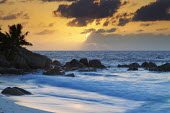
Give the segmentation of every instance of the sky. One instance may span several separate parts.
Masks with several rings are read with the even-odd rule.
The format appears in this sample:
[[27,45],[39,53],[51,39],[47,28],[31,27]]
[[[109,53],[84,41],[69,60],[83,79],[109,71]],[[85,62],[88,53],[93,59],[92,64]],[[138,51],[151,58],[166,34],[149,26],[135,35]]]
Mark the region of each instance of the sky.
[[25,38],[30,42],[34,45],[26,48],[33,50],[100,50],[165,50],[170,50],[170,0],[0,0],[0,26],[3,32],[8,31],[8,25],[19,24],[23,24],[23,32],[29,31],[29,35]]

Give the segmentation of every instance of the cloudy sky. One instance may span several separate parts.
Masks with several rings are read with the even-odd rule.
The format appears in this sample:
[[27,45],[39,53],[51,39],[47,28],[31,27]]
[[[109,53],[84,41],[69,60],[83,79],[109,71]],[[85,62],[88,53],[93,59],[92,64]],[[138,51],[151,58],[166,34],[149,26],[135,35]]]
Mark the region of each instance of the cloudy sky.
[[24,31],[29,31],[30,33],[27,38],[27,40],[34,44],[32,47],[28,47],[28,49],[35,50],[170,50],[170,0],[0,0],[0,26],[3,32],[8,31],[8,25],[16,24],[21,23],[24,27]]

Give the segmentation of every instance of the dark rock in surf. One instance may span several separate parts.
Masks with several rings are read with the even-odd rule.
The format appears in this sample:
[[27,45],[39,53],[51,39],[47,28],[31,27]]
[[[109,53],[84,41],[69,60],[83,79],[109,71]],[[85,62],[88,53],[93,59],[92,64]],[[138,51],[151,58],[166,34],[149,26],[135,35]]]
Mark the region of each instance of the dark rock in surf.
[[143,63],[142,63],[141,67],[147,68],[156,67],[158,66],[154,63],[152,62],[147,63],[149,62],[145,62]]
[[119,65],[116,67],[128,67],[131,68],[129,67],[133,68],[133,67],[137,68],[141,66],[137,63],[132,63],[128,65],[124,64],[125,65]]
[[135,67],[131,67],[127,70],[130,71],[137,71],[139,69]]
[[84,58],[80,59],[79,63],[80,62],[86,66],[89,67],[89,63],[87,59],[88,58]]
[[123,65],[119,65],[116,67],[129,67],[129,65],[125,65],[127,64]]
[[89,67],[98,68],[107,68],[98,60],[90,60],[89,63]]
[[68,74],[64,76],[72,77],[75,77],[75,75],[73,74]]
[[59,61],[55,60],[52,62],[52,66],[53,65],[61,66],[61,63]]
[[23,69],[11,68],[1,68],[0,66],[0,74],[10,74],[21,75],[25,74],[29,71],[27,69],[27,72]]
[[170,63],[165,63],[167,64],[164,64],[160,66],[149,68],[149,71],[156,71],[169,72],[170,70]]
[[127,67],[133,67],[137,68],[141,66],[137,63],[132,63]]
[[21,88],[15,87],[10,88],[12,87],[10,87],[5,88],[1,93],[4,94],[15,95],[19,96],[20,95],[31,94],[31,93]]
[[75,59],[74,59],[71,61],[66,63],[64,67],[67,69],[65,70],[77,70],[77,69],[85,67],[85,65]]
[[96,68],[86,67],[88,68],[84,68],[77,70],[80,72],[93,72],[97,71]]
[[65,74],[64,70],[60,67],[57,66],[55,67],[54,68],[49,70],[49,71],[42,73],[45,75],[64,75]]

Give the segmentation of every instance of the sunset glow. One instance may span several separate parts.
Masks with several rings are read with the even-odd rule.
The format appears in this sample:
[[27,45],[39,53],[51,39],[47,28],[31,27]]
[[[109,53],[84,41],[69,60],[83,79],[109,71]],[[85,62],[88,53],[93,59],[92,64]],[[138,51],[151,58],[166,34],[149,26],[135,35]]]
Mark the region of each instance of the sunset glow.
[[[90,2],[86,2],[89,4],[94,5],[95,3],[98,4],[99,9],[91,12],[88,8],[85,10],[89,10],[91,16],[87,15],[79,9],[80,10],[74,13],[78,16],[73,15],[66,10],[73,11],[75,9],[66,9],[73,4],[79,5],[77,3],[82,0],[69,1],[65,0],[54,0],[50,1],[46,0],[6,0],[0,4],[0,24],[2,31],[6,31],[8,25],[20,23],[24,26],[24,29],[29,31],[28,40],[33,43],[34,47],[29,47],[29,49],[34,50],[83,50],[86,48],[85,45],[89,45],[91,43],[98,43],[100,42],[89,41],[93,39],[98,40],[99,38],[96,39],[92,36],[105,37],[103,36],[114,38],[114,35],[127,35],[136,34],[136,37],[140,38],[141,34],[147,34],[152,37],[152,35],[161,35],[162,37],[166,37],[170,35],[169,6],[165,6],[166,8],[167,18],[160,17],[160,19],[155,20],[151,18],[151,20],[144,20],[133,20],[133,19],[138,9],[139,11],[143,6],[147,6],[152,8],[154,12],[154,7],[152,7],[152,4],[158,4],[157,7],[159,7],[159,0],[127,0],[112,0],[107,4],[113,4],[114,8],[110,5],[108,7],[108,15],[107,10],[103,13],[97,11],[102,9],[102,4],[104,4],[105,0]],[[105,38],[101,39],[100,45],[106,45]],[[61,7],[63,3],[66,6],[65,12],[63,12]],[[111,50],[114,48],[119,50],[121,49],[114,46],[107,46]],[[169,42],[169,39],[165,38],[161,40],[164,42]],[[124,43],[121,39],[119,43],[123,45]],[[128,49],[134,50],[136,43],[133,48]],[[162,49],[170,49],[170,48],[159,48]],[[156,47],[153,44],[152,49]],[[103,49],[105,48],[98,47],[97,48]],[[170,4],[168,2],[164,4]],[[158,40],[153,38],[152,40]],[[113,41],[112,39],[108,42]],[[163,2],[165,0],[160,0]],[[77,14],[82,14],[80,16]],[[89,49],[94,49],[93,47]],[[86,1],[84,0],[84,4]]]

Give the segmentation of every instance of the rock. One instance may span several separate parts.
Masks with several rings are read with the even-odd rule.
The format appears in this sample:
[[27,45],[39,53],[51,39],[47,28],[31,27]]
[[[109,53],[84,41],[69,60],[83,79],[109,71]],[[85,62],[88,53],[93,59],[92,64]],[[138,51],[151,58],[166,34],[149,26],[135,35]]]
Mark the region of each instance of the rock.
[[53,65],[61,66],[61,63],[59,61],[55,60],[52,62],[52,66]]
[[19,48],[21,49],[19,50],[21,55],[21,57],[23,57],[26,62],[27,65],[32,69],[48,69],[46,68],[50,67],[50,65],[52,61],[52,60],[45,56],[35,53],[32,52],[27,50],[28,49],[23,48]]
[[83,68],[78,70],[80,72],[95,72],[96,70],[96,68]]
[[129,65],[119,65],[116,67],[129,67]]
[[87,59],[88,58],[83,58],[79,60],[81,61],[80,62],[86,66],[89,67],[89,63]]
[[167,64],[164,64],[160,66],[149,68],[149,71],[161,71],[166,72],[170,71],[170,63],[165,63]]
[[127,70],[130,71],[135,71],[139,69],[135,67],[131,67]]
[[42,73],[45,75],[64,75],[66,73],[61,69],[62,68],[57,66],[55,67],[54,68],[49,70],[49,71]]
[[89,63],[89,67],[98,68],[107,68],[98,60],[90,60]]
[[75,75],[73,74],[68,74],[64,76],[75,77]]
[[119,65],[116,67],[130,67],[128,68],[132,67],[136,67],[137,68],[141,66],[137,63],[132,63],[128,65],[124,64],[125,65]]
[[14,87],[10,88],[12,87],[8,87],[6,88],[0,93],[5,94],[14,95],[18,95],[19,96],[20,95],[31,94],[31,93],[23,89],[16,87]]
[[157,67],[157,65],[155,63],[151,62],[147,63],[149,62],[145,62],[143,63],[142,63],[141,67],[149,68],[153,67]]
[[31,94],[31,93],[21,88],[17,87],[12,87],[20,91],[25,94]]
[[85,67],[83,64],[75,59],[74,59],[71,61],[66,63],[65,66],[67,69],[68,70],[74,70]]
[[6,50],[5,52],[1,52],[0,50],[0,67],[7,67],[9,68],[14,67],[14,68],[27,70],[34,69],[45,69],[49,68],[51,63],[51,59],[50,59],[45,56],[35,53],[32,52],[24,48],[20,47],[13,50]]
[[130,67],[136,67],[137,68],[141,66],[137,63],[133,63],[128,66]]
[[21,75],[26,73],[26,71],[22,69],[10,68],[0,68],[0,74],[10,74]]
[[141,67],[148,67],[149,63],[147,62],[143,62],[145,63],[142,63]]
[[1,52],[0,55],[0,67],[10,67],[10,61],[9,63],[4,55],[3,56]]

